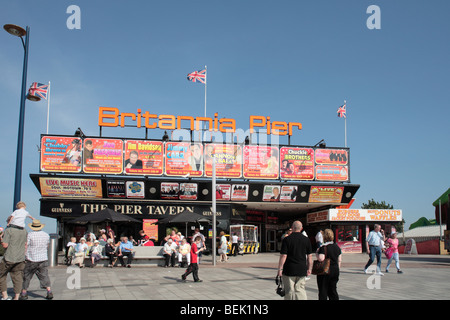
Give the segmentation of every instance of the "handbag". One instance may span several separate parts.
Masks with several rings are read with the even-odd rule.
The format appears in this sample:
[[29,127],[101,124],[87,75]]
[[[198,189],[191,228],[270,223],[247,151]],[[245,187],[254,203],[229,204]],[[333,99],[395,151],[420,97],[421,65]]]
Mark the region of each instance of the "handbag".
[[325,258],[323,261],[315,260],[313,263],[312,274],[317,275],[328,275],[330,271],[330,258],[326,258],[327,256],[327,246],[325,246]]
[[282,278],[278,276],[276,278],[276,282],[277,286],[276,293],[282,297],[286,296],[285,295],[285,290],[282,282]]
[[385,251],[385,255],[388,259],[392,259],[391,258],[393,254],[394,248],[392,247],[390,247],[386,249]]

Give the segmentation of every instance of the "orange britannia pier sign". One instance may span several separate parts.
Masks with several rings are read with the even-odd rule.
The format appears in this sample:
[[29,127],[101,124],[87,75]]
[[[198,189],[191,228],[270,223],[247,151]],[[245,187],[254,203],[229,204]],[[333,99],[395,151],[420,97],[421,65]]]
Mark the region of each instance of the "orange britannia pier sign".
[[[137,109],[137,113],[121,113],[118,108],[110,107],[99,107],[99,116],[98,123],[100,127],[125,127],[125,121],[132,121],[136,122],[136,128],[144,127],[148,129],[178,130],[187,129],[182,127],[182,123],[192,131],[197,131],[201,130],[202,124],[206,124],[209,131],[228,133],[236,133],[236,120],[231,118],[218,118],[218,113],[214,113],[214,118],[206,117],[179,116],[171,115],[160,115],[152,114],[147,111],[143,112],[141,109]],[[278,135],[282,136],[287,135],[291,136],[294,128],[301,130],[303,124],[296,122],[271,121],[270,117],[251,115],[249,126],[250,133],[254,133],[256,129],[265,129],[268,135]]]

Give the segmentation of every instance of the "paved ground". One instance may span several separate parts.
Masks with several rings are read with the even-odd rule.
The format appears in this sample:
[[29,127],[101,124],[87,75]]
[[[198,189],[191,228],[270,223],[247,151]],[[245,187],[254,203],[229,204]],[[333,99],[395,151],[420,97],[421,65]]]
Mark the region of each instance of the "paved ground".
[[[155,267],[135,266],[131,268],[116,267],[112,268],[101,267],[80,269],[76,267],[55,266],[49,270],[55,300],[179,300],[183,301],[206,300],[283,300],[275,292],[276,287],[275,282],[276,271],[279,253],[261,253],[260,254],[231,257],[228,262],[212,265],[211,256],[205,257],[200,266],[199,276],[204,282],[194,283],[191,275],[184,284],[180,278],[185,269]],[[381,277],[364,274],[362,270],[368,258],[367,254],[344,254],[338,290],[341,300],[446,300],[450,298],[450,256],[433,256],[429,255],[409,256],[401,255],[400,260],[404,274],[396,274],[395,266],[391,266],[391,272]],[[37,277],[32,280],[29,292],[29,300],[44,300],[45,290],[39,288]],[[308,300],[317,300],[317,290],[316,277],[312,275],[307,284]],[[8,293],[12,296],[12,283],[8,280]],[[384,272],[387,260],[383,259],[382,267]]]

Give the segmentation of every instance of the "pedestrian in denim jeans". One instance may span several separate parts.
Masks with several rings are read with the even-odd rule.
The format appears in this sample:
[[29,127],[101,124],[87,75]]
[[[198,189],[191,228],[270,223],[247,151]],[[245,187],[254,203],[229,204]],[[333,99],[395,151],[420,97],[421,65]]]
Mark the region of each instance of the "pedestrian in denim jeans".
[[371,231],[366,239],[366,250],[369,255],[369,259],[367,263],[364,268],[364,272],[368,274],[368,269],[370,265],[374,262],[375,256],[377,259],[377,268],[376,273],[379,275],[384,275],[381,272],[381,265],[382,245],[382,241],[385,241],[384,232],[379,224],[374,224],[374,230]]

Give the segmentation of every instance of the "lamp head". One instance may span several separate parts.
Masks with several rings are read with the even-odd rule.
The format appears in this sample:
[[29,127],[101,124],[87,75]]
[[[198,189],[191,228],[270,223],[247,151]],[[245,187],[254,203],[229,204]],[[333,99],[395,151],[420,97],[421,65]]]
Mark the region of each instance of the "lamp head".
[[12,35],[19,37],[22,37],[26,35],[27,34],[26,30],[19,26],[12,24],[7,24],[2,27],[6,30],[6,31]]

